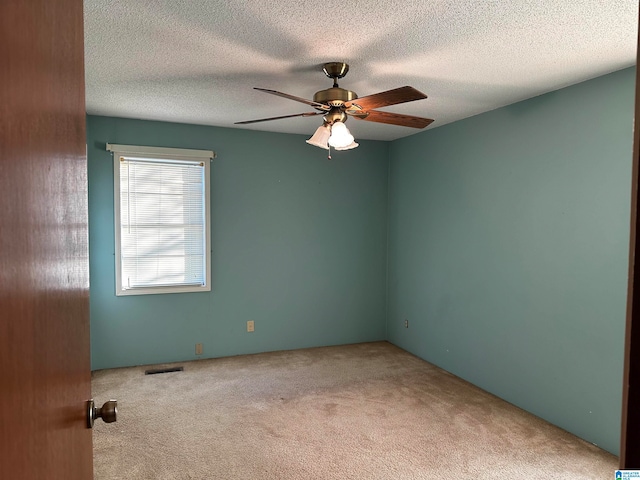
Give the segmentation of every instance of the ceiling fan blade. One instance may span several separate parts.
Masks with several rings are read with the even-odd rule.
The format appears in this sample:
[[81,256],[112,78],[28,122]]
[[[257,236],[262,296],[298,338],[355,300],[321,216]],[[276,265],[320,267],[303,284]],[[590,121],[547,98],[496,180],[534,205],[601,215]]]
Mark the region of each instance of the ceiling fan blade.
[[247,121],[236,122],[233,124],[249,124],[261,122],[281,119],[297,117],[304,117],[320,115],[324,114],[324,112],[306,112],[304,113],[296,114],[281,116],[266,118]]
[[434,120],[425,118],[395,113],[370,110],[367,116],[357,114],[353,115],[356,118],[363,120],[409,127],[418,128],[424,128],[431,124]]
[[358,105],[364,110],[369,110],[381,107],[419,100],[428,98],[426,95],[412,87],[408,86],[398,88],[382,92],[356,99],[351,102],[346,102],[344,106],[348,108],[352,105]]
[[325,104],[316,102],[299,97],[273,90],[254,87],[254,89],[267,93],[279,96],[286,98],[306,104],[322,110],[328,111],[332,108],[330,106]]

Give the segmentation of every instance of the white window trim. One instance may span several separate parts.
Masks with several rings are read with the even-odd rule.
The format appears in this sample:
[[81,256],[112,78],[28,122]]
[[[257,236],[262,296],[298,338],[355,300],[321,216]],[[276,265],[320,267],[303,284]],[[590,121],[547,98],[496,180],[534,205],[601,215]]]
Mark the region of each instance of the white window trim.
[[[106,150],[113,153],[114,179],[114,215],[115,237],[115,268],[116,296],[182,293],[211,291],[211,246],[210,223],[210,160],[216,157],[215,151],[200,150],[111,144],[107,143]],[[197,285],[153,287],[123,288],[121,274],[121,248],[120,241],[121,237],[120,214],[120,156],[129,157],[137,157],[155,159],[168,159],[194,161],[199,160],[203,162],[205,170],[205,223],[206,279],[204,285]]]

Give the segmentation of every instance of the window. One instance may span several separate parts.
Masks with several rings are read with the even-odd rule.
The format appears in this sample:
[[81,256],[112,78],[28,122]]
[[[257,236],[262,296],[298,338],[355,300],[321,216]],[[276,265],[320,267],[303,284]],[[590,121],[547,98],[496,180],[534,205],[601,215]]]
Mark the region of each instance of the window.
[[211,291],[209,169],[210,159],[216,157],[212,151],[191,150],[106,144],[108,150],[113,152],[114,164],[115,249],[116,295],[132,295]]

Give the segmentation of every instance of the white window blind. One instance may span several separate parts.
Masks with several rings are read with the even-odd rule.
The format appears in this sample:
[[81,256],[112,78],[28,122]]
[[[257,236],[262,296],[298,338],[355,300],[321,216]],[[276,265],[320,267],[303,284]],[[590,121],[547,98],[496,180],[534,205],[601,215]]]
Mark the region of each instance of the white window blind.
[[119,277],[116,285],[117,295],[209,290],[208,173],[208,160],[167,158],[157,158],[117,153],[114,159],[117,163],[117,188],[119,192],[116,219],[117,252],[116,272]]

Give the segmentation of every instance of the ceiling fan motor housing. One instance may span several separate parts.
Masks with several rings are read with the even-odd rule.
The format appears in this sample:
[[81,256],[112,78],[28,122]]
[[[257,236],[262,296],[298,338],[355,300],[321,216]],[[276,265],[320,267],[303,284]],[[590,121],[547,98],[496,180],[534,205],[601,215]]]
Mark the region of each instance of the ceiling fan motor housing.
[[352,101],[358,98],[357,94],[355,92],[337,87],[319,91],[315,93],[313,98],[314,102],[321,103],[335,107],[340,107],[346,102]]

